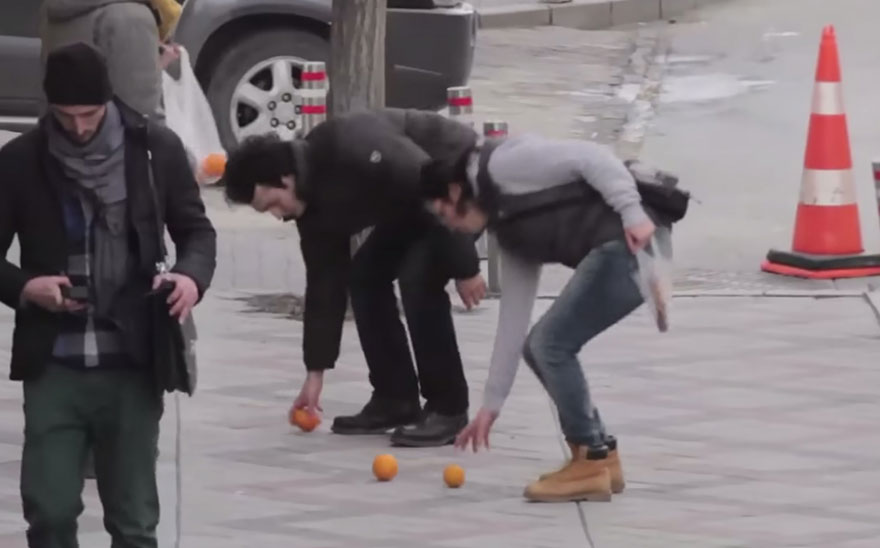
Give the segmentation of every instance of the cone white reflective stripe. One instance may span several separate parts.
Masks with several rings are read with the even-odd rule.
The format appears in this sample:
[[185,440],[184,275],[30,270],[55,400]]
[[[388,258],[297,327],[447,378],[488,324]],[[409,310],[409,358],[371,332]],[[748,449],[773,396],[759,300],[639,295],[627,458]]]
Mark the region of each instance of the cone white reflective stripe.
[[822,115],[844,115],[845,111],[843,101],[842,85],[837,82],[816,82],[814,88],[812,102],[812,113]]
[[852,170],[807,170],[803,173],[801,188],[800,202],[805,205],[828,206],[835,206],[850,205],[857,202]]

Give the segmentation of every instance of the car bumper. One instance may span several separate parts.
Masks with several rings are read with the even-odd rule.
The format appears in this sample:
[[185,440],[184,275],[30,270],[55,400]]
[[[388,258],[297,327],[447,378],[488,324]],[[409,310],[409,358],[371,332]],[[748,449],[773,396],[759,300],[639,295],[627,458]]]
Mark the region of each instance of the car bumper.
[[391,107],[439,110],[446,106],[446,91],[448,87],[466,85],[470,77],[476,44],[477,18],[474,7],[467,3],[462,3],[455,7],[423,10],[389,9],[386,31],[387,80],[386,103]]

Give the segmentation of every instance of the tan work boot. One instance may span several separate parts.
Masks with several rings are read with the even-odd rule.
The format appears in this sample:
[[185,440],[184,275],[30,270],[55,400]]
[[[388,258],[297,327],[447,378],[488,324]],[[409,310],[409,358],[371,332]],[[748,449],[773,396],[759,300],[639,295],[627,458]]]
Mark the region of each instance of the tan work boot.
[[610,474],[607,465],[608,452],[606,449],[589,451],[586,447],[576,447],[571,461],[562,469],[528,485],[524,492],[524,497],[530,501],[539,502],[596,501],[606,502],[611,500],[612,495]]
[[[606,441],[609,451],[607,462],[610,476],[612,494],[618,494],[624,491],[625,483],[621,462],[617,448],[617,439],[610,435]],[[563,467],[553,472],[542,474],[538,479],[542,481],[565,470],[570,466],[575,455],[577,455],[577,446],[567,441],[570,452],[572,456]]]
[[622,465],[617,445],[617,439],[610,435],[606,440],[606,444],[609,448],[609,452],[607,460],[607,464],[610,476],[612,493],[617,494],[623,492],[625,485],[624,475],[622,469]]
[[568,447],[570,451],[570,455],[564,464],[558,469],[552,472],[545,473],[539,476],[539,481],[543,481],[552,476],[560,473],[568,468],[571,464],[574,457],[577,453],[578,446],[566,441]]

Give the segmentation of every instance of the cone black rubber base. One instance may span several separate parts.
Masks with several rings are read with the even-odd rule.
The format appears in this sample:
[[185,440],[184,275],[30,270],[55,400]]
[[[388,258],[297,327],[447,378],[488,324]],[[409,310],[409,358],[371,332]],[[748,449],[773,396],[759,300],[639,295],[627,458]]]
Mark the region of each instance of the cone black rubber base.
[[815,255],[784,251],[770,250],[761,267],[763,271],[783,275],[812,279],[829,279],[867,277],[880,275],[880,254],[834,255]]

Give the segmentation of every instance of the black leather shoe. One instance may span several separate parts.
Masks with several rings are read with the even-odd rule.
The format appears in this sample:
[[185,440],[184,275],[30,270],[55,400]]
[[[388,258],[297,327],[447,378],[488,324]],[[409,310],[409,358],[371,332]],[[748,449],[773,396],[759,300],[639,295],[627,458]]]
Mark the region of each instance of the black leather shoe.
[[411,447],[437,447],[452,444],[459,433],[468,424],[468,417],[467,413],[449,416],[439,414],[435,412],[426,412],[418,423],[397,428],[391,436],[391,445]]
[[375,399],[371,399],[358,414],[349,416],[340,416],[335,418],[331,427],[332,432],[342,435],[369,435],[384,434],[391,430],[404,425],[411,424],[419,420],[421,409],[419,403],[408,403]]

